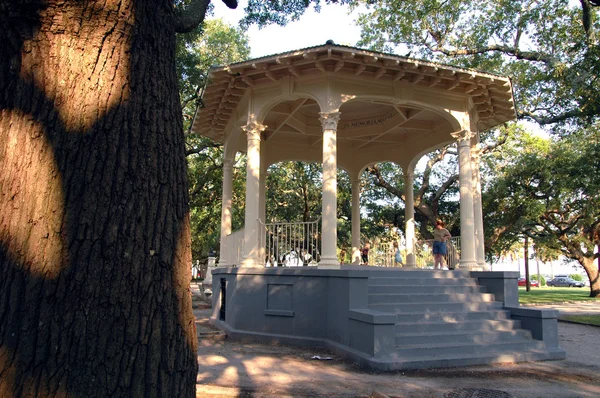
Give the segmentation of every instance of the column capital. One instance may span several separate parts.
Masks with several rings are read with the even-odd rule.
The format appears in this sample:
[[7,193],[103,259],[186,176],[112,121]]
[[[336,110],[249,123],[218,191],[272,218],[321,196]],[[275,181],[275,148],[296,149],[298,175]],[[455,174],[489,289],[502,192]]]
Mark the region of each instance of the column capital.
[[320,117],[319,121],[320,120],[322,124],[323,130],[337,130],[337,125],[339,121],[341,114],[341,112],[336,111],[334,112],[319,112]]
[[268,127],[255,121],[253,121],[244,126],[241,126],[242,130],[246,132],[248,139],[255,139],[259,140],[261,139],[260,134],[261,133]]
[[476,135],[475,133],[468,130],[462,130],[458,132],[451,133],[452,137],[456,139],[459,145],[469,145],[470,143],[471,138],[472,138]]

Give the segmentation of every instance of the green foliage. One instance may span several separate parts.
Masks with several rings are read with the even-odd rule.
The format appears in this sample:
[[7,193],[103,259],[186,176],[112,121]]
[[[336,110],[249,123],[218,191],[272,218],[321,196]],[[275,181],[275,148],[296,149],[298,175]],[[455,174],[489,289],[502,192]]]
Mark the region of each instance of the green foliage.
[[294,161],[295,162],[284,162],[273,165],[269,168],[266,181],[266,189],[268,193],[266,199],[266,222],[300,222],[315,221],[321,214],[322,172],[322,165],[318,164]]
[[345,262],[350,262],[351,253],[352,229],[352,186],[349,174],[343,170],[338,170],[337,177],[338,184],[337,187],[337,211],[338,227],[337,232],[338,248],[345,251]]
[[600,188],[600,134],[594,126],[590,128],[557,141],[545,140],[525,134],[515,137],[514,148],[522,148],[510,153],[511,144],[507,145],[504,158],[496,159],[497,168],[494,181],[490,181],[484,194],[484,212],[489,235],[501,235],[499,239],[492,242],[491,251],[499,254],[525,234],[532,238],[538,252],[547,253],[560,252],[565,256],[577,261],[583,266],[591,280],[597,280],[598,270],[594,263],[594,248],[598,240],[600,228],[600,198],[597,194]]
[[572,274],[568,276],[570,277],[574,280],[579,281],[583,281],[583,277],[579,274]]
[[[459,218],[458,169],[455,147],[449,146],[427,154],[425,167],[421,170],[417,170],[414,174],[414,193],[415,221],[417,229],[417,238],[431,239],[435,222],[439,218],[444,219],[453,235],[460,235],[458,222]],[[375,164],[368,168],[362,177],[363,191],[361,195],[361,209],[365,209],[366,217],[363,229],[367,236],[377,236],[383,233],[386,228],[393,227],[404,229],[405,222],[404,205],[405,197],[404,172],[399,166],[391,162]]]
[[275,0],[271,1],[249,0],[245,10],[245,16],[241,23],[244,27],[252,24],[256,24],[262,27],[269,24],[285,25],[290,22],[298,20],[303,15],[307,8],[313,7],[316,12],[320,11],[320,7],[322,3],[337,3],[341,4],[348,3],[348,0]]
[[[214,65],[221,65],[244,60],[249,57],[250,50],[247,36],[241,29],[227,25],[221,19],[205,21],[202,27],[186,34],[177,35],[176,64],[179,81],[180,96],[184,122],[186,132],[191,125],[200,96],[208,75],[209,68]],[[188,167],[188,178],[190,189],[190,219],[192,235],[192,256],[194,260],[204,261],[207,257],[209,250],[217,250],[219,246],[221,209],[222,165],[222,145],[204,137],[188,134],[186,138],[186,151]],[[245,159],[241,156],[234,170],[233,207],[233,230],[239,228],[243,222],[245,167]]]
[[247,35],[241,28],[229,26],[220,19],[206,20],[202,27],[189,33],[177,35],[176,60],[176,67],[179,78],[180,94],[184,119],[184,130],[189,129],[200,97],[201,91],[207,80],[210,67],[218,65],[224,65],[245,60],[249,57],[250,49]]
[[[540,282],[540,286],[546,286],[546,280],[543,275],[540,275],[541,280]],[[537,277],[537,275],[531,275],[530,279],[533,280],[538,280]]]
[[408,55],[420,57],[432,61],[445,62],[511,76],[515,87],[515,94],[521,116],[528,117],[545,124],[568,120],[562,127],[571,130],[577,125],[584,125],[598,118],[600,107],[600,82],[597,77],[600,73],[599,49],[596,36],[599,26],[596,7],[589,9],[589,19],[583,11],[583,3],[566,0],[535,1],[529,0],[422,0],[414,2],[399,0],[382,0],[376,1],[352,0],[351,6],[367,5],[367,11],[359,17],[358,22],[362,29],[362,38],[359,45],[382,51],[395,52],[408,50]]

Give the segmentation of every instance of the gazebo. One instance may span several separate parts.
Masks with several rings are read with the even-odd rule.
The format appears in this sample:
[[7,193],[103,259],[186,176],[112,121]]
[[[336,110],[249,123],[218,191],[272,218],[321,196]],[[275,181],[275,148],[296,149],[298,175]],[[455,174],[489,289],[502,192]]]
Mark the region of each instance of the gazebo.
[[[352,261],[358,265],[360,241],[359,175],[370,164],[385,161],[395,162],[403,168],[406,187],[412,187],[414,167],[424,154],[453,142],[457,142],[459,163],[461,248],[460,271],[453,274],[452,279],[475,277],[506,306],[518,307],[516,273],[486,273],[478,150],[480,132],[516,118],[510,79],[486,73],[328,43],[324,45],[264,57],[213,69],[192,125],[193,131],[224,144],[221,240],[219,267],[213,273],[214,321],[232,336],[325,345],[374,367],[385,369],[419,366],[391,361],[386,350],[390,349],[390,327],[398,319],[393,314],[375,309],[367,292],[376,278],[398,278],[398,270],[407,278],[424,277],[423,271],[415,271],[413,191],[406,191],[406,221],[405,232],[408,269],[384,271],[340,264],[337,257],[336,174],[338,166],[345,169],[352,179]],[[284,160],[320,161],[323,165],[322,218],[319,266],[295,269],[265,269],[265,175],[269,166]],[[247,152],[245,224],[243,231],[231,232],[232,163],[237,152]],[[552,318],[553,314],[546,312],[539,319]],[[549,359],[548,350],[543,350],[543,359]]]

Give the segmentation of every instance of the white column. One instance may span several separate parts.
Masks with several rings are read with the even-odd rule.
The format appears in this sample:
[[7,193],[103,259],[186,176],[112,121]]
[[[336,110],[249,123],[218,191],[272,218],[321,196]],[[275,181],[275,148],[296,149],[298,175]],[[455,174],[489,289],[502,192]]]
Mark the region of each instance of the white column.
[[472,148],[471,154],[472,168],[472,180],[473,194],[475,237],[475,242],[476,260],[479,267],[483,270],[490,270],[485,261],[484,230],[482,207],[482,200],[480,174],[480,158],[481,150],[479,144],[476,147]]
[[458,141],[459,169],[460,203],[461,252],[460,267],[468,269],[478,269],[475,251],[475,237],[473,205],[472,177],[470,147],[470,142],[473,135],[471,131],[463,130],[452,134],[454,138]]
[[337,251],[337,144],[336,140],[337,130],[337,126],[340,116],[340,112],[320,112],[320,119],[323,129],[323,182],[322,205],[322,247],[321,260],[318,266],[330,266],[339,267],[339,262],[336,251]]
[[260,151],[261,133],[267,127],[255,122],[251,122],[242,128],[247,134],[247,163],[246,186],[246,200],[245,215],[244,238],[244,247],[240,266],[245,267],[263,267],[259,251],[259,226],[260,206],[259,193],[260,181]]
[[259,257],[264,264],[266,264],[266,230],[264,226],[266,218],[266,188],[267,168],[268,168],[263,152],[263,156],[261,156],[260,175],[259,190],[259,221],[260,219],[259,228]]
[[229,258],[227,250],[227,236],[231,234],[232,224],[232,216],[231,212],[232,208],[232,193],[233,167],[233,159],[223,159],[222,199],[221,225],[220,236],[219,266],[229,266],[229,265],[226,259]]
[[352,264],[359,265],[360,263],[360,226],[361,222],[360,217],[360,179],[352,179],[352,248]]
[[406,267],[416,267],[416,258],[414,252],[415,229],[414,210],[414,175],[412,171],[406,173],[404,178],[405,192],[405,230],[406,252]]

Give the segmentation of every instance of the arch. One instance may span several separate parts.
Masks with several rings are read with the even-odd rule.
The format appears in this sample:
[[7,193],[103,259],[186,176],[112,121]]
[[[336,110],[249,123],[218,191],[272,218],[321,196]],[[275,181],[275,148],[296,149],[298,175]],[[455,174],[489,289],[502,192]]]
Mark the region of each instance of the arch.
[[[260,123],[264,123],[265,118],[272,109],[279,104],[289,101],[292,101],[304,98],[315,101],[318,105],[319,103],[318,98],[313,95],[309,93],[301,93],[304,95],[299,95],[292,93],[282,94],[272,97],[267,96],[268,99],[262,104],[261,103],[260,108],[256,114],[255,120]],[[260,98],[255,97],[256,100]]]
[[442,107],[428,103],[415,100],[407,100],[388,95],[360,94],[356,94],[341,104],[339,109],[343,116],[343,111],[342,107],[353,102],[362,101],[376,101],[385,105],[389,105],[387,103],[392,106],[409,106],[430,111],[440,116],[450,123],[453,132],[458,131],[464,128],[460,122],[452,113],[452,111]]

